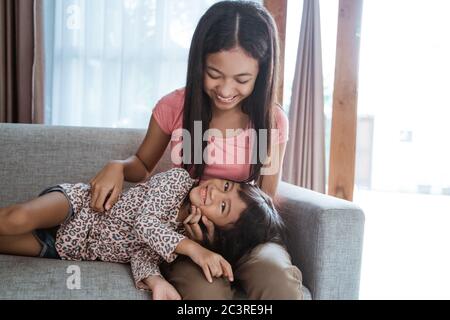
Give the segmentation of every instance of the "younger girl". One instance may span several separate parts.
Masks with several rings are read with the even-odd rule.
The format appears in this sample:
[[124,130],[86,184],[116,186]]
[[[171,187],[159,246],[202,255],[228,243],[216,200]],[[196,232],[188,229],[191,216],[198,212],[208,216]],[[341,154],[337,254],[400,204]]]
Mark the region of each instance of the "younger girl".
[[[194,187],[196,183],[184,169],[173,169],[163,173],[157,174],[144,183],[138,185],[125,192],[113,208],[102,215],[95,214],[89,206],[90,198],[90,186],[83,184],[64,184],[44,190],[40,197],[27,203],[0,209],[0,253],[72,260],[100,260],[110,262],[131,263],[132,272],[137,288],[152,290],[154,299],[180,299],[178,292],[166,281],[161,277],[159,265],[162,261],[171,262],[180,254],[190,257],[201,269],[208,281],[212,283],[212,277],[226,277],[228,281],[233,281],[233,274],[230,264],[221,256],[186,238],[181,222],[195,219],[197,207],[218,229],[221,237],[214,241],[224,252],[225,257],[233,262],[259,243],[281,239],[279,235],[283,226],[269,199],[257,187],[218,179],[206,181]],[[230,233],[240,238],[238,245],[229,243]],[[59,225],[57,229],[56,240],[48,229]],[[261,223],[262,229],[255,228],[248,220]]]

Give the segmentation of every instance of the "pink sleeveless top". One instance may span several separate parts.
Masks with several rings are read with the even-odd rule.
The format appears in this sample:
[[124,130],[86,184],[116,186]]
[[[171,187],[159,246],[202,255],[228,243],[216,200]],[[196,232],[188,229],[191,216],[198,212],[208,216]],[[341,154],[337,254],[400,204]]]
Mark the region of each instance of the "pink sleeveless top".
[[[203,179],[206,180],[213,178],[229,179],[235,181],[244,181],[250,176],[251,154],[255,131],[249,127],[244,130],[237,131],[223,138],[220,131],[212,132],[206,138],[208,142],[205,152],[208,156],[204,157],[207,164],[205,168]],[[182,137],[184,97],[185,90],[183,88],[174,91],[161,99],[157,104],[153,110],[153,116],[160,127],[166,134],[171,135],[171,157],[174,167],[181,166]],[[271,140],[273,145],[277,145],[288,141],[288,119],[284,112],[280,107],[275,107],[275,130],[273,130]],[[203,141],[203,137],[195,137],[199,141]],[[190,160],[194,161],[194,157]]]

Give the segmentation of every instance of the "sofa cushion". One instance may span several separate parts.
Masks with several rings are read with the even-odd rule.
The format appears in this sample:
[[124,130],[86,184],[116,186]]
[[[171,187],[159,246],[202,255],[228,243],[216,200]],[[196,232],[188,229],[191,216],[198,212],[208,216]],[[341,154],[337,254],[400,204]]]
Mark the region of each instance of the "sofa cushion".
[[[0,207],[2,207],[29,200],[35,197],[46,188],[62,183],[76,183],[81,182],[88,183],[111,159],[126,159],[136,152],[145,135],[145,130],[130,129],[88,128],[8,124],[0,124],[0,180],[6,188],[0,188]],[[171,167],[169,147],[153,173],[165,171]],[[131,185],[126,183],[125,188]]]
[[[115,263],[66,261],[58,260],[0,255],[0,300],[16,299],[23,300],[137,300],[151,299],[150,292],[135,289],[129,265]],[[310,300],[311,296],[307,289],[303,288],[304,298]],[[245,299],[244,293],[238,291],[235,299]],[[76,277],[79,273],[79,283]]]

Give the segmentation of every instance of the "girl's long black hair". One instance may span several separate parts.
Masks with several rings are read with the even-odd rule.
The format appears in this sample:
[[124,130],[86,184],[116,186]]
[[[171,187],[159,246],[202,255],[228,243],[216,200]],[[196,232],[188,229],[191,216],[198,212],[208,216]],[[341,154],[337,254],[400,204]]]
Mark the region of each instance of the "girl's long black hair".
[[[260,129],[266,129],[268,134],[273,127],[273,107],[276,102],[276,91],[278,79],[279,57],[278,30],[272,16],[261,4],[249,1],[221,1],[210,7],[200,20],[194,33],[190,49],[185,92],[183,123],[183,128],[189,131],[190,135],[194,138],[194,121],[202,121],[202,139],[206,130],[208,130],[212,115],[209,96],[203,91],[205,64],[207,55],[226,50],[230,50],[238,46],[259,62],[259,72],[253,92],[250,96],[243,101],[242,111],[249,116],[253,128],[258,133]],[[190,146],[183,145],[183,150],[191,150],[190,163],[183,163],[183,167],[191,173],[194,178],[202,178],[205,166],[203,155],[201,164],[194,164],[194,139],[190,139]],[[262,164],[265,160],[256,155],[256,164],[251,164],[250,175],[246,182],[259,180]],[[254,152],[259,156],[260,142],[257,133]],[[202,141],[202,156],[208,142]],[[267,135],[267,146],[271,145],[270,133]]]

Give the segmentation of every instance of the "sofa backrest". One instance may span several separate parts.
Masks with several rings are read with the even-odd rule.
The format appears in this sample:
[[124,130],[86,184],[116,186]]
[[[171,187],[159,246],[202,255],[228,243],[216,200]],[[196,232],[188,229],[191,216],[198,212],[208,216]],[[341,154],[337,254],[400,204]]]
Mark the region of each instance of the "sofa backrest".
[[[146,131],[137,129],[123,129],[67,127],[15,124],[0,124],[0,207],[28,200],[35,197],[45,188],[62,183],[88,182],[108,161],[115,159],[125,159],[134,154],[143,140]],[[168,149],[155,169],[154,173],[160,172],[170,168],[170,154]]]

